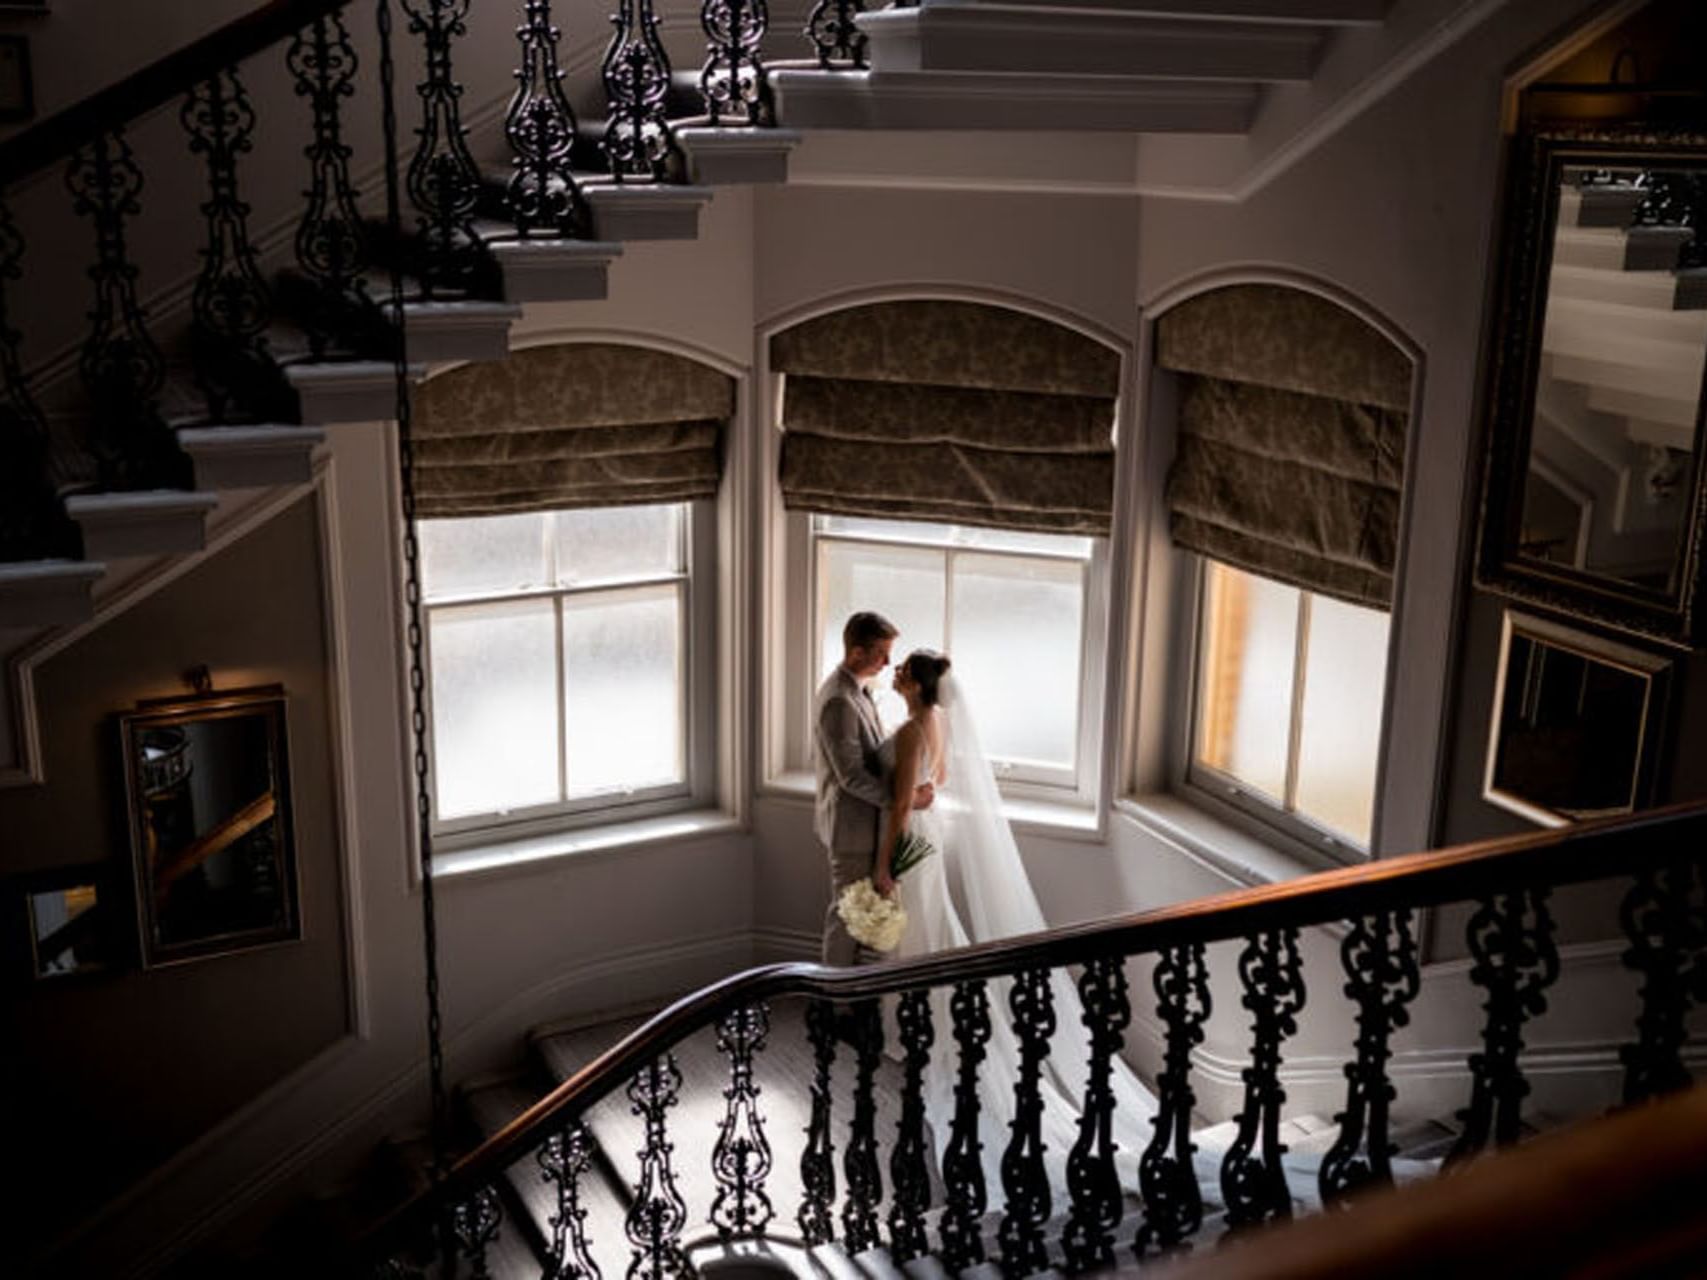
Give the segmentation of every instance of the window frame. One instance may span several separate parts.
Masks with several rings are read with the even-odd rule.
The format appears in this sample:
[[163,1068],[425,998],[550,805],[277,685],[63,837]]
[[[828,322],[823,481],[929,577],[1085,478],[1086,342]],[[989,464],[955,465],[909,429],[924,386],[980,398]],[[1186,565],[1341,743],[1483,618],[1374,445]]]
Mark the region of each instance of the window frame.
[[[1197,758],[1196,741],[1201,692],[1199,677],[1209,558],[1196,553],[1182,553],[1175,597],[1188,599],[1191,607],[1177,611],[1176,662],[1172,668],[1175,686],[1169,770],[1171,790],[1260,840],[1277,841],[1282,850],[1326,870],[1375,860],[1374,848],[1380,826],[1387,752],[1379,751],[1372,786],[1371,838],[1368,847],[1267,795],[1232,775],[1204,764]],[[1300,597],[1289,727],[1285,790],[1292,792],[1296,785],[1306,656],[1309,633],[1309,599],[1318,593],[1299,587]],[[1388,611],[1389,626],[1379,730],[1384,741],[1393,657],[1392,612]]]
[[[952,610],[952,559],[956,554],[1074,564],[1081,565],[1081,599],[1077,719],[1072,767],[1010,765],[996,768],[996,781],[1004,799],[1092,807],[1097,803],[1103,764],[1102,730],[1105,707],[1108,615],[1110,590],[1109,538],[1084,535],[1090,543],[1090,554],[1083,558],[1038,549],[1008,550],[940,540],[910,539],[903,536],[820,530],[817,516],[791,513],[790,576],[803,579],[788,620],[790,628],[805,627],[811,636],[798,676],[790,681],[791,698],[798,701],[789,718],[796,728],[799,755],[789,752],[797,769],[811,768],[811,701],[820,681],[822,627],[818,618],[820,545],[823,541],[923,548],[944,553],[946,626]],[[923,521],[937,528],[970,528]]]
[[[436,848],[447,853],[699,808],[715,803],[717,781],[715,660],[716,656],[717,521],[715,499],[646,505],[681,506],[682,569],[678,572],[506,592],[468,593],[429,603],[423,591],[422,608],[423,709],[427,724],[428,784],[433,803],[430,831]],[[437,752],[433,711],[431,614],[436,609],[534,599],[552,600],[649,588],[674,584],[681,599],[679,707],[682,718],[683,779],[641,788],[615,790],[497,813],[441,819],[437,811]],[[560,702],[564,679],[563,614],[559,606],[554,613],[560,779],[566,769],[569,723]]]

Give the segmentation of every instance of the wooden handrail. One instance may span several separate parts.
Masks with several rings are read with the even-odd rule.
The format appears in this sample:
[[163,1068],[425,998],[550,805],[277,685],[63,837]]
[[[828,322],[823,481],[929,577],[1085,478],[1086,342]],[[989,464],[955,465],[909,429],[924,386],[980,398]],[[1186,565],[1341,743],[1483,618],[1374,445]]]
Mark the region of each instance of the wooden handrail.
[[[1387,859],[1106,920],[899,961],[842,969],[810,963],[779,963],[735,974],[672,1004],[568,1079],[455,1164],[442,1183],[446,1194],[458,1199],[498,1177],[506,1167],[675,1045],[734,1009],[787,996],[800,996],[846,1003],[911,989],[1085,963],[1100,956],[1152,954],[1177,946],[1245,938],[1276,929],[1315,927],[1384,911],[1407,910],[1475,899],[1524,887],[1555,886],[1635,873],[1707,854],[1707,803],[1694,801],[1648,811]],[[386,1217],[369,1235],[388,1236],[433,1193],[426,1192]]]
[[343,7],[349,0],[272,0],[195,41],[176,50],[0,143],[0,186],[5,186],[71,155],[78,147],[182,94],[198,82],[270,46],[318,18]]

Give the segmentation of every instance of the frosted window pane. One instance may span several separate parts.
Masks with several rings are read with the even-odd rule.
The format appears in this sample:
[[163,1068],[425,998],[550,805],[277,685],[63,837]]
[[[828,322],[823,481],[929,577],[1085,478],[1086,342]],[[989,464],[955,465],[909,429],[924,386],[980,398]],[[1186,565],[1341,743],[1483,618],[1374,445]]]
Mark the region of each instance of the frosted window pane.
[[556,679],[554,605],[546,599],[436,609],[429,614],[434,764],[439,819],[500,812],[559,800],[558,729],[554,692]]
[[418,524],[425,598],[429,600],[476,593],[493,594],[542,585],[549,581],[545,561],[545,514],[531,513],[446,520],[425,520]]
[[684,750],[680,588],[669,585],[567,597],[563,600],[567,779],[570,797],[684,781]]
[[819,532],[934,545],[952,545],[996,551],[1036,552],[1088,560],[1092,547],[1091,538],[1079,536],[1035,533],[980,527],[821,514],[814,517]]
[[1196,732],[1196,759],[1279,801],[1284,801],[1296,648],[1299,590],[1208,561],[1203,608],[1200,624],[1199,699]]
[[579,509],[555,513],[558,583],[566,585],[673,574],[682,570],[682,533],[684,504]]
[[[875,611],[885,616],[901,630],[892,650],[897,659],[915,647],[943,648],[946,562],[944,552],[929,549],[824,540],[819,542],[818,613],[820,623],[818,672],[822,679],[842,660],[841,632],[848,616],[857,611]],[[884,726],[893,729],[906,718],[905,702],[891,689],[888,672],[873,681],[873,691]]]
[[993,759],[1072,767],[1076,755],[1083,599],[1083,568],[1071,562],[1004,559],[963,553],[954,560],[952,647],[953,672],[966,691],[984,748]]
[[1384,697],[1389,615],[1316,596],[1311,599],[1295,802],[1296,809],[1366,848],[1370,840],[1379,736]]

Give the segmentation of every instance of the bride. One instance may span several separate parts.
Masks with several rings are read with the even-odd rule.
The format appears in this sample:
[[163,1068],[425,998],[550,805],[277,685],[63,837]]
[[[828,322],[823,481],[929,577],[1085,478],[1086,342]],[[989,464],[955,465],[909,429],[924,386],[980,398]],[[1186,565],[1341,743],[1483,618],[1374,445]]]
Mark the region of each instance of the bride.
[[[898,893],[908,919],[893,958],[904,958],[1045,930],[1048,926],[1032,889],[1011,830],[1003,814],[999,791],[946,655],[920,649],[896,665],[892,688],[907,702],[908,720],[882,744],[881,760],[893,794],[882,820],[872,881],[880,892]],[[1071,974],[1056,968],[1049,983],[1056,1027],[1041,1086],[1043,1109],[1042,1131],[1051,1186],[1065,1187],[1065,1160],[1079,1133],[1079,1108],[1088,1080],[1089,1033]],[[1000,1165],[1014,1115],[1014,1088],[1019,1076],[1020,1050],[1008,1013],[1009,979],[990,982],[991,1035],[980,1071],[980,1133],[987,1186],[1000,1188]],[[1123,1186],[1136,1187],[1137,1157],[1149,1140],[1156,1100],[1117,1058],[1113,1083],[1117,1164]],[[927,1116],[952,1116],[955,1048],[949,1006],[951,989],[935,988],[930,995],[935,1034],[925,1080]],[[907,830],[925,838],[938,850],[895,882],[889,870],[896,839]],[[937,789],[934,803],[923,811],[914,809],[915,787],[928,781]],[[945,1122],[935,1133],[940,1156],[949,1139]]]

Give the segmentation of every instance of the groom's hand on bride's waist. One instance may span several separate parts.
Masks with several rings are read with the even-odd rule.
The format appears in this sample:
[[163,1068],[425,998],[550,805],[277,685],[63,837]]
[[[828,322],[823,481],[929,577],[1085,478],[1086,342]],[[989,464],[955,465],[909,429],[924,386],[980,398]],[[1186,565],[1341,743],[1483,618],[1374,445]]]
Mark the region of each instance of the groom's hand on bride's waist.
[[928,809],[933,802],[935,793],[934,786],[931,782],[926,782],[915,788],[912,808],[916,810]]

